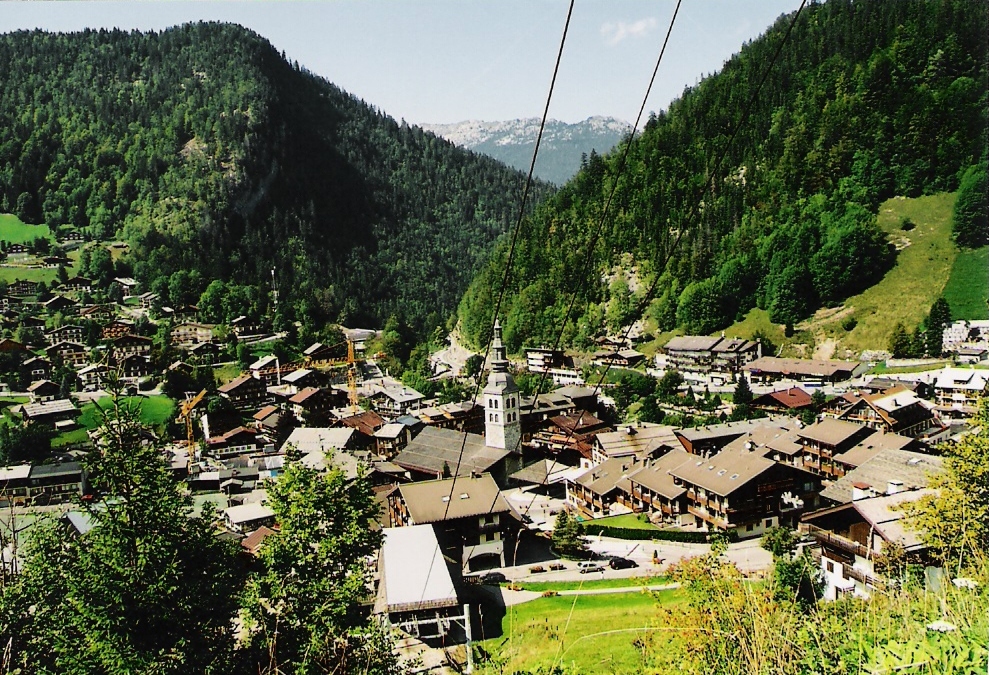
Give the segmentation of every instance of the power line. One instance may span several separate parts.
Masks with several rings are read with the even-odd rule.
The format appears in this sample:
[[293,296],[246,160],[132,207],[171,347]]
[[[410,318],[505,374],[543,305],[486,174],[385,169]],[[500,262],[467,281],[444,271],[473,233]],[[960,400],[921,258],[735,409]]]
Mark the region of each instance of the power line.
[[[685,225],[678,228],[677,236],[664,257],[662,266],[658,268],[658,272],[664,271],[674,252],[678,247],[685,231],[689,228],[699,211],[703,198],[711,187],[738,133],[747,120],[749,114],[769,74],[775,66],[777,60],[806,4],[806,0],[802,0],[789,25],[768,66],[751,96],[744,107],[739,121],[724,147],[713,171],[709,173],[704,185],[700,190],[695,203],[688,215]],[[658,273],[636,310],[635,315],[640,317],[649,303],[662,276]],[[574,599],[561,640],[564,638],[576,605],[579,595]],[[597,391],[611,367],[610,360],[595,389]],[[627,340],[634,322],[626,329],[623,339]]]
[[[518,216],[513,230],[501,288],[495,305],[491,323],[491,334],[493,338],[498,315],[509,280],[519,234],[524,217],[538,153],[546,123],[573,12],[575,0],[570,0],[565,22],[541,121],[520,203]],[[465,450],[468,433],[466,423],[465,425],[462,442],[446,502],[443,519],[446,520],[455,489],[457,479]],[[477,404],[477,398],[481,388],[481,378],[479,372],[472,397],[472,410]],[[492,340],[487,345],[482,363],[487,362]],[[427,580],[431,574],[435,558],[434,557],[427,572]],[[487,511],[491,512],[494,506],[493,502]],[[427,590],[424,585],[422,598]]]

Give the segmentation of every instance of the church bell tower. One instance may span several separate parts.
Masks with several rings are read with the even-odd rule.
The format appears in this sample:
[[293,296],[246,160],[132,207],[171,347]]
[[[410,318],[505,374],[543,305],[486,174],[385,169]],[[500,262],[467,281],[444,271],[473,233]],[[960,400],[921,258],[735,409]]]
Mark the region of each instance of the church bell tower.
[[521,454],[521,426],[519,418],[519,390],[508,368],[508,362],[505,349],[502,343],[500,323],[496,319],[492,340],[490,370],[487,384],[483,391],[485,411],[485,442],[488,447],[502,448]]

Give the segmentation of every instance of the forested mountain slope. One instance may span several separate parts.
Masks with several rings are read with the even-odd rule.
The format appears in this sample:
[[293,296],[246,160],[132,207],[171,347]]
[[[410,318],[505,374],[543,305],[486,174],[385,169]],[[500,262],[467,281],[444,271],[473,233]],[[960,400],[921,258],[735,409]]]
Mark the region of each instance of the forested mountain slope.
[[[195,301],[212,278],[224,280],[225,313],[262,315],[269,308],[272,267],[281,297],[275,324],[297,320],[381,323],[394,312],[420,327],[441,321],[455,306],[495,238],[514,221],[524,176],[488,158],[465,151],[419,129],[402,124],[281,57],[263,38],[239,26],[203,23],[149,33],[110,31],[57,34],[21,32],[0,36],[0,211],[12,211],[26,221],[86,228],[101,240],[123,236],[131,243],[132,272],[171,303]],[[170,276],[193,271],[169,287]],[[550,188],[536,186],[535,200]]]
[[[580,173],[526,221],[503,310],[505,337],[511,348],[553,340],[560,326],[568,292],[586,278],[564,341],[579,345],[604,327],[614,330],[625,324],[677,233],[684,232],[647,312],[661,330],[713,331],[725,327],[756,305],[766,309],[774,323],[795,323],[821,306],[832,306],[874,284],[894,264],[895,253],[874,221],[878,204],[894,195],[914,196],[955,190],[965,170],[986,157],[987,5],[973,0],[861,2],[835,0],[805,7],[746,121],[740,116],[785,34],[792,15],[783,17],[760,38],[745,46],[721,71],[688,90],[663,113],[653,117],[632,144],[627,169],[617,178],[622,145],[603,158],[593,157]],[[507,253],[502,245],[466,294],[459,311],[467,339],[482,342]],[[695,220],[687,218],[731,133],[742,127]],[[600,241],[590,256],[586,247],[615,182],[619,185]],[[630,284],[614,267],[633,268],[640,285]]]

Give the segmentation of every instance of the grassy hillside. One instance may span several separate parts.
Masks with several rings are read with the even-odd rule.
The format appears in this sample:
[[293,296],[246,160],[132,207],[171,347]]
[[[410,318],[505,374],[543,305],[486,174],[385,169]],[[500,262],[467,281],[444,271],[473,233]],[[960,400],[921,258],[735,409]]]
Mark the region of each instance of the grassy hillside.
[[963,319],[971,320],[989,319],[989,309],[986,304],[989,299],[989,246],[984,246],[978,249],[968,249],[960,251],[955,259],[948,282],[944,290],[944,295],[952,310],[952,318],[956,320]]
[[51,238],[51,232],[48,226],[44,224],[38,225],[32,225],[23,223],[16,215],[10,214],[0,214],[0,239],[12,243],[24,243],[40,237],[47,238]]
[[[652,626],[660,615],[661,606],[679,602],[682,597],[680,591],[664,591],[656,594],[639,592],[578,597],[574,606],[574,597],[563,596],[542,598],[510,608],[510,612],[502,620],[502,635],[482,642],[482,648],[492,656],[491,663],[480,668],[481,673],[551,670],[552,666],[560,663],[561,648],[563,652],[562,664],[571,672],[589,675],[595,674],[640,672],[648,662],[647,656],[633,644],[639,634],[632,630],[593,637],[589,636],[619,628],[631,629]],[[501,670],[494,665],[503,663]]]
[[[730,336],[750,337],[760,329],[778,343],[788,343],[783,354],[825,357],[851,357],[864,350],[885,349],[896,322],[902,322],[910,331],[922,322],[935,299],[943,294],[948,301],[955,319],[974,319],[987,317],[986,301],[989,291],[989,247],[973,250],[959,250],[951,238],[951,215],[955,197],[954,192],[914,198],[895,197],[880,204],[877,222],[898,250],[895,264],[877,284],[849,298],[838,307],[820,309],[810,318],[796,326],[797,332],[791,340],[784,340],[782,327],[771,323],[765,310],[755,309],[725,331]],[[850,317],[857,322],[850,331],[844,328]]]

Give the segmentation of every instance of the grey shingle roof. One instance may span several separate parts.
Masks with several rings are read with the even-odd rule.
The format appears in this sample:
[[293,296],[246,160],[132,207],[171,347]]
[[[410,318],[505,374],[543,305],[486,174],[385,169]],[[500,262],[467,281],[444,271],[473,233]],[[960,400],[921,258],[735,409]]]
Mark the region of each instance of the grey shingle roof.
[[837,503],[852,502],[852,483],[868,484],[879,492],[885,492],[890,480],[901,480],[905,489],[926,486],[928,474],[940,472],[942,468],[942,458],[911,451],[892,449],[884,449],[874,456],[836,481],[829,485],[821,492],[821,496]]

